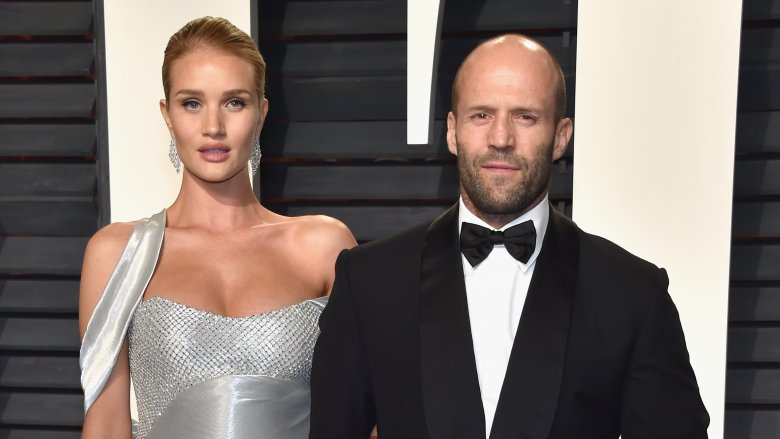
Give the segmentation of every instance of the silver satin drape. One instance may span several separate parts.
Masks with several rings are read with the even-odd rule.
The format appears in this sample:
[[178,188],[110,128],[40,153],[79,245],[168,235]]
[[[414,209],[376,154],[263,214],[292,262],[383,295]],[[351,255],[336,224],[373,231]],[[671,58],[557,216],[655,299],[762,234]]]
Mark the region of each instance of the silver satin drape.
[[262,376],[228,376],[202,382],[193,386],[180,394],[155,422],[146,439],[189,438],[234,438],[307,439],[309,431],[309,412],[310,400],[309,383],[302,380],[293,380]]
[[80,353],[81,382],[85,397],[85,414],[97,399],[111,374],[122,345],[134,312],[141,299],[155,268],[163,239],[165,223],[165,209],[157,214],[138,222],[109,281],[98,303],[88,324],[82,343]]

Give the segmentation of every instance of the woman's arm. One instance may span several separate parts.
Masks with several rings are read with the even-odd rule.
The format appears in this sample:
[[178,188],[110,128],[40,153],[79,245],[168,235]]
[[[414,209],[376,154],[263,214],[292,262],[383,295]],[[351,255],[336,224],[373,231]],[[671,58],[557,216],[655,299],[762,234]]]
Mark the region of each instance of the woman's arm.
[[[79,324],[80,334],[83,338],[88,323],[116,264],[120,257],[132,231],[134,225],[117,223],[107,226],[96,233],[90,240],[86,248],[82,270],[79,301]],[[86,414],[82,432],[82,438],[131,438],[130,404],[129,400],[130,382],[127,341],[122,347],[112,373],[100,395]]]
[[349,229],[341,222],[333,218],[322,216],[314,216],[306,225],[304,234],[300,245],[308,250],[304,256],[310,260],[310,266],[317,270],[317,277],[322,281],[323,295],[330,295],[334,282],[336,261],[342,250],[351,248],[358,245]]

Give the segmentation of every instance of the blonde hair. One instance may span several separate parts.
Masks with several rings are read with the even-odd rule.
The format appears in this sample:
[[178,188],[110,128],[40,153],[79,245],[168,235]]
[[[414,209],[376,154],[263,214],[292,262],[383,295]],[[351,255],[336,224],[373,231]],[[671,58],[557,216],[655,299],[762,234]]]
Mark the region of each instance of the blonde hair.
[[251,37],[224,18],[206,16],[191,21],[184,26],[171,36],[165,50],[162,68],[162,77],[165,99],[169,101],[170,85],[170,71],[172,63],[183,56],[199,48],[208,48],[223,51],[237,56],[248,61],[252,65],[255,75],[255,83],[258,100],[262,99],[264,95],[266,64],[257,47]]

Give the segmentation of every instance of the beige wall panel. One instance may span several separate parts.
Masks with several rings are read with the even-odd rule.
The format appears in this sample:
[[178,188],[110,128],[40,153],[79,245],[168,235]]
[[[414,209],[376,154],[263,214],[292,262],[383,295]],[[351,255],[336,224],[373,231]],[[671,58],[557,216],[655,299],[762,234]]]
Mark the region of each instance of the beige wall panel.
[[182,178],[176,174],[167,156],[170,138],[159,111],[158,102],[163,96],[161,69],[164,50],[170,36],[187,22],[195,18],[207,15],[224,17],[246,32],[250,32],[251,17],[249,0],[225,0],[221,1],[201,0],[104,0],[104,18],[106,38],[106,70],[111,206],[111,221],[129,221],[148,216],[170,205],[174,201]]
[[593,0],[580,4],[578,20],[574,187],[574,219],[586,230],[615,241],[632,252],[667,269],[670,279],[670,292],[680,313],[692,362],[711,419],[710,438],[722,438],[723,426],[731,213],[741,2],[737,0],[718,1],[696,0],[684,1]]

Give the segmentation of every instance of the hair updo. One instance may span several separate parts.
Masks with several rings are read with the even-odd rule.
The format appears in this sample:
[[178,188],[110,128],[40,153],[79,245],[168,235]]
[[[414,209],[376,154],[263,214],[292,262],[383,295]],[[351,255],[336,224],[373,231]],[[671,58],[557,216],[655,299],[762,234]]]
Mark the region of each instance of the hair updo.
[[191,21],[171,36],[165,50],[162,71],[163,87],[166,101],[169,101],[170,85],[170,71],[172,63],[187,54],[201,48],[207,48],[222,51],[239,57],[248,61],[253,66],[255,83],[258,100],[262,99],[264,95],[266,64],[257,47],[251,37],[224,18],[206,16]]

